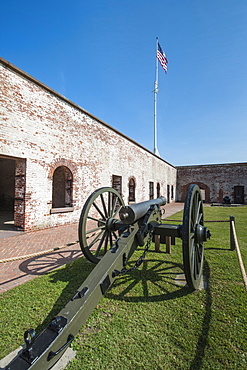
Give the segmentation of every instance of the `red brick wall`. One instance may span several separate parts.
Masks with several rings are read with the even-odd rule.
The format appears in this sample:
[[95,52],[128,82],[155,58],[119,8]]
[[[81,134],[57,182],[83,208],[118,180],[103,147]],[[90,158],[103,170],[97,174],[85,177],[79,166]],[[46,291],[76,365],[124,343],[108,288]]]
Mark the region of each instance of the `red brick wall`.
[[187,188],[191,183],[195,183],[205,190],[205,202],[216,202],[222,203],[225,196],[229,196],[231,199],[231,203],[234,203],[235,198],[234,187],[239,186],[244,186],[244,203],[247,203],[247,163],[236,163],[234,164],[220,164],[212,165],[190,166],[183,166],[177,167],[177,199],[180,201],[184,201]]
[[24,230],[25,228],[25,204],[27,199],[26,196],[26,161],[22,159],[20,159],[15,161],[15,191],[14,212],[14,223],[16,228]]

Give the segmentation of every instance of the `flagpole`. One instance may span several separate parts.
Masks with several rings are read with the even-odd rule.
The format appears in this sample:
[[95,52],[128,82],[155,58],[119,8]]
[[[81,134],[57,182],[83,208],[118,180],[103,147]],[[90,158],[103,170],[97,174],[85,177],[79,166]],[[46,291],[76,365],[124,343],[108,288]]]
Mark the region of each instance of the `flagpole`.
[[154,92],[154,154],[160,156],[157,145],[157,103],[158,85],[158,61],[157,57],[158,43],[158,37],[156,37],[156,52],[155,59],[156,57],[155,73]]

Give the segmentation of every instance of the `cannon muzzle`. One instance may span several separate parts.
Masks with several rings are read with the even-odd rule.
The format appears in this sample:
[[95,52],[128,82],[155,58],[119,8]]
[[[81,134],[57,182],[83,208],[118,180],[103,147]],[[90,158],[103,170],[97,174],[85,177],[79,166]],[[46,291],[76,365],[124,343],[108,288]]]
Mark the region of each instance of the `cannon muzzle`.
[[131,224],[138,220],[145,215],[151,206],[154,205],[161,206],[166,204],[166,198],[162,196],[161,197],[147,201],[127,206],[125,206],[120,209],[119,216],[122,222],[126,224]]

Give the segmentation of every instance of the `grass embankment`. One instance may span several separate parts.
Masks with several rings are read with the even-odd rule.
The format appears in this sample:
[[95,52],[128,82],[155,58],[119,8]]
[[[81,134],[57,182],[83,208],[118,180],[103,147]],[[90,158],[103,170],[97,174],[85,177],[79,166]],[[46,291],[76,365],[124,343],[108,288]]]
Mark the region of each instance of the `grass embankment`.
[[[156,253],[151,249],[144,263],[138,270],[117,279],[113,287],[100,302],[90,317],[86,325],[77,336],[72,345],[77,352],[76,358],[68,365],[67,370],[78,369],[148,369],[153,370],[162,369],[247,369],[247,294],[244,287],[235,251],[229,250],[229,223],[206,223],[212,234],[212,239],[205,244],[205,257],[204,272],[207,282],[207,290],[193,292],[185,287],[179,287],[174,282],[174,277],[182,272],[182,253],[181,242],[177,239],[177,245],[172,247],[172,254]],[[3,357],[23,342],[23,332],[30,327],[36,328],[37,332],[41,331],[59,311],[70,298],[93,268],[85,259],[81,258],[67,266],[41,277],[35,279],[0,296],[1,318],[0,357]],[[229,219],[230,214],[235,215],[237,233],[243,259],[247,268],[247,206],[235,208],[205,207],[205,220]],[[143,253],[141,249],[133,255],[133,262]],[[182,212],[172,217],[182,219]]]

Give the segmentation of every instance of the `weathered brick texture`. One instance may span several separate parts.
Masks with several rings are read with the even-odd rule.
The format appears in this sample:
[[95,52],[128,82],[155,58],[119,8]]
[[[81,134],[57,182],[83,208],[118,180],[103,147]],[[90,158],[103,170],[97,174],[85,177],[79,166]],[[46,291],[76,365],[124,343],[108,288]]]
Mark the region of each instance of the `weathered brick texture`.
[[[247,163],[239,163],[235,164],[221,164],[209,165],[183,166],[177,167],[177,200],[184,201],[187,189],[191,183],[197,183],[201,189],[205,190],[205,202],[213,202],[222,203],[225,196],[231,197],[230,198],[231,203],[247,203]],[[239,190],[244,192],[239,194]]]
[[[81,208],[88,196],[96,189],[103,186],[111,186],[112,175],[122,176],[122,190],[124,201],[128,203],[128,183],[130,178],[134,176],[136,183],[136,202],[149,199],[149,182],[154,181],[155,193],[159,182],[161,195],[167,196],[167,185],[173,186],[176,190],[176,168],[144,148],[76,105],[17,68],[0,58],[0,123],[1,127],[0,142],[0,157],[14,160],[16,164],[15,185],[15,225],[27,230],[54,226],[78,221]],[[58,166],[66,166],[72,173],[73,199],[72,203],[73,211],[67,212],[51,213],[52,206],[53,174]]]

